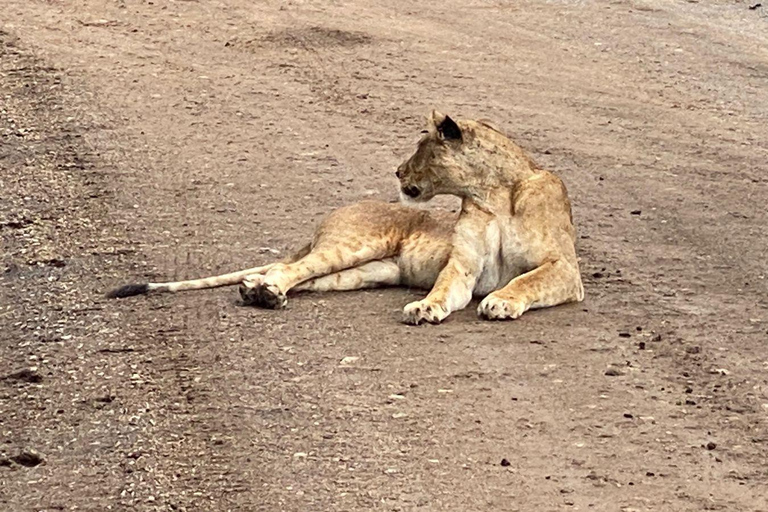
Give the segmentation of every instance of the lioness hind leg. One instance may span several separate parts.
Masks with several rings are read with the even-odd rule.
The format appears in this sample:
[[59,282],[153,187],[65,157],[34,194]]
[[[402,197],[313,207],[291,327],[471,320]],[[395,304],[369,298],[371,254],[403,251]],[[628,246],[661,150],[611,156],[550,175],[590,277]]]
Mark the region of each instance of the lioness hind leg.
[[303,282],[364,264],[373,260],[380,260],[390,255],[385,241],[362,238],[360,240],[341,244],[324,244],[316,247],[308,254],[294,263],[274,265],[263,277],[253,280],[244,281],[240,288],[241,296],[245,304],[274,309],[284,308],[288,301],[286,295],[289,290]]
[[478,314],[484,318],[493,320],[516,319],[529,309],[548,307],[568,302],[580,301],[585,297],[578,267],[563,260],[553,262],[548,262],[541,266],[512,280],[504,287],[491,293],[482,300],[478,308]]
[[399,266],[392,260],[371,261],[362,265],[306,281],[292,288],[296,291],[346,291],[383,286],[392,286],[400,284],[401,272]]

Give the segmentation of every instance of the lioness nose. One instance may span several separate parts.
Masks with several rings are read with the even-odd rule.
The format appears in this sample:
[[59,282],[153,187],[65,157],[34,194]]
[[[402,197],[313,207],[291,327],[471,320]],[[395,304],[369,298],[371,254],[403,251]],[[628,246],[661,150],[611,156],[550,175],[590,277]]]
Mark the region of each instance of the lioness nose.
[[420,191],[417,187],[413,186],[408,186],[402,189],[403,193],[412,198],[414,198],[420,195]]

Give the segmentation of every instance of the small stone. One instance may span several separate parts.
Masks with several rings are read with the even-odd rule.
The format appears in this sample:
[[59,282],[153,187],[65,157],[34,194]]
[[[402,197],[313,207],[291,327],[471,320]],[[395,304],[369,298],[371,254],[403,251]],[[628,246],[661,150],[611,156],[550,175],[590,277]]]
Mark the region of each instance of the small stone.
[[342,365],[348,365],[353,363],[360,359],[359,358],[358,356],[347,356],[343,358],[342,358],[339,364]]
[[642,341],[638,343],[638,346],[639,350],[645,350],[646,348],[646,343],[643,341]]
[[621,376],[625,373],[617,368],[615,368],[611,367],[613,368],[608,368],[605,372],[606,377],[607,376]]
[[627,338],[631,337],[631,334],[628,332],[620,332],[619,331],[618,336],[623,338]]
[[623,416],[624,418],[631,419],[634,417],[631,413],[624,413]]
[[708,450],[714,450],[717,446],[717,444],[711,441],[706,444],[707,451]]
[[511,465],[511,463],[505,458],[503,458],[500,463],[501,466],[503,467],[507,467]]
[[1,380],[16,380],[29,383],[38,383],[42,382],[43,378],[38,372],[36,367],[32,367],[30,368],[26,368],[6,375],[0,379]]
[[40,465],[44,460],[43,455],[33,449],[29,448],[24,448],[19,454],[9,459],[14,462],[23,466],[28,467],[34,467]]
[[629,213],[631,213],[631,215],[641,215],[642,211],[640,210],[633,210]]
[[296,452],[298,453],[294,453],[293,456],[295,458],[305,458],[307,457],[307,453],[303,452]]

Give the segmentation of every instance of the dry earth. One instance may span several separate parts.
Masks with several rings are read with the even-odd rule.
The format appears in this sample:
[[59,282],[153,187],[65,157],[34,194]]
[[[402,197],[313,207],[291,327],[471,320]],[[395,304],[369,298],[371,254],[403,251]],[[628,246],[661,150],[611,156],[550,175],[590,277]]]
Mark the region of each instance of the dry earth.
[[[425,510],[768,511],[768,304],[766,292],[768,233],[768,9],[739,1],[413,1],[79,0],[1,0],[0,13],[0,227],[3,243],[0,306],[0,510],[25,510]],[[587,293],[586,302],[528,314],[514,323],[481,323],[471,307],[440,326],[413,328],[398,323],[401,307],[422,292],[387,290],[296,297],[285,312],[241,308],[232,289],[108,302],[102,292],[126,281],[197,276],[267,261],[305,241],[322,214],[363,197],[395,198],[394,168],[412,149],[425,115],[433,106],[461,117],[490,117],[512,134],[540,163],[562,175],[572,195]]]

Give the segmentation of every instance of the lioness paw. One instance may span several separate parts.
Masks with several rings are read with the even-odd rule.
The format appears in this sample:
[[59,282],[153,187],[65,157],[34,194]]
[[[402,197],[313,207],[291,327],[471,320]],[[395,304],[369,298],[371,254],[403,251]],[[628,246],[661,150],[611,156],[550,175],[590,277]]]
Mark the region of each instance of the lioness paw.
[[245,305],[252,305],[270,309],[283,309],[287,304],[287,297],[276,286],[266,284],[258,280],[244,280],[239,289],[242,300]]
[[424,301],[416,301],[405,306],[403,313],[403,323],[414,325],[419,325],[426,322],[434,324],[438,324],[448,316],[448,313],[442,306]]
[[478,315],[489,320],[494,320],[515,319],[521,316],[527,309],[525,304],[521,302],[508,300],[495,296],[492,294],[485,297],[481,302],[478,308]]

